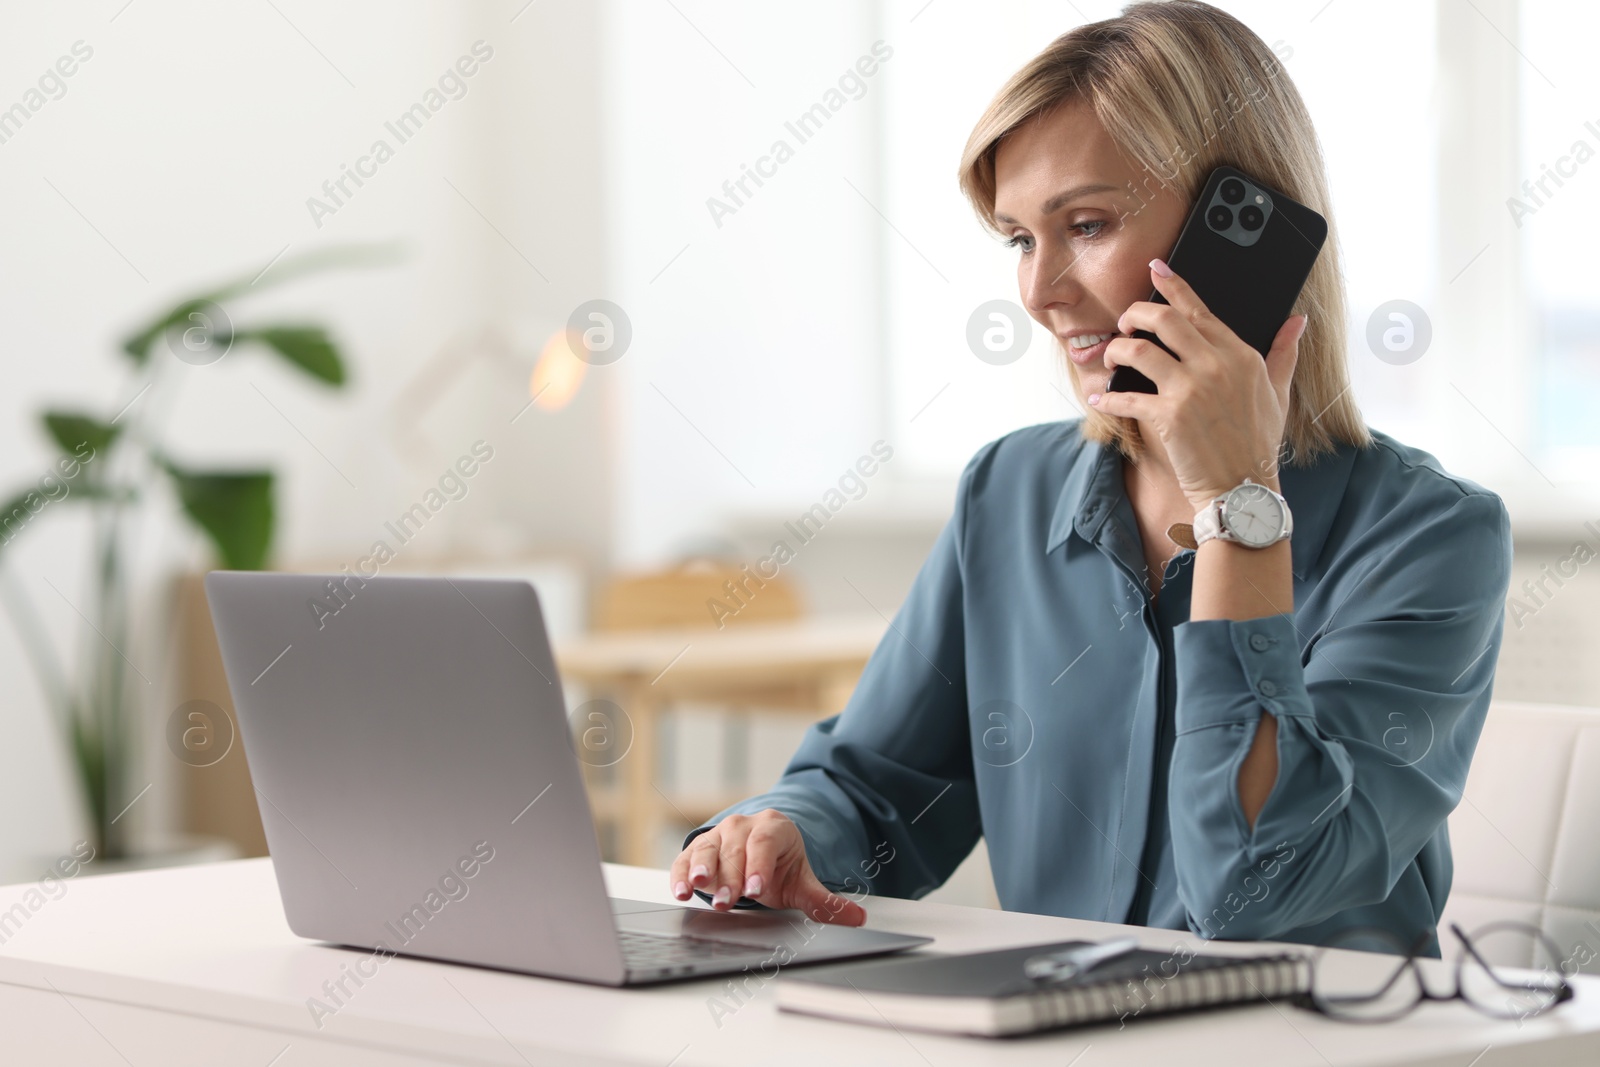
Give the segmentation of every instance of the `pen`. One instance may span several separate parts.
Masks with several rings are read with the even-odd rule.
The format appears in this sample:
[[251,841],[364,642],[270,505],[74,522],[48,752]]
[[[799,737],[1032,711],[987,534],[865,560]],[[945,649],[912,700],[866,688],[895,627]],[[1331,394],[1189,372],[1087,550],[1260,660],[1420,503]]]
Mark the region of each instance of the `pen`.
[[1064,981],[1086,972],[1102,963],[1133,952],[1139,945],[1134,937],[1124,937],[1100,943],[1081,946],[1052,953],[1038,955],[1028,958],[1024,964],[1024,976],[1037,981]]

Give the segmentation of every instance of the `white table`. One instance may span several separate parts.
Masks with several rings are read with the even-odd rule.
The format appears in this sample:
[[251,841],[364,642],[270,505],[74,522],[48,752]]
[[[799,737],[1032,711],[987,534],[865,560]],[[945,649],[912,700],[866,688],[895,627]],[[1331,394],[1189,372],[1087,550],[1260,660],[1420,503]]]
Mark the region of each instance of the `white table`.
[[[1288,1006],[1261,1005],[1006,1041],[954,1038],[842,1023],[776,1012],[766,988],[718,1025],[707,1003],[724,984],[716,979],[635,990],[611,989],[409,959],[389,960],[318,1030],[306,1002],[360,954],[299,940],[286,928],[269,859],[170,870],[76,878],[62,894],[10,924],[0,954],[0,1064],[297,1067],[309,1065],[523,1064],[738,1065],[858,1063],[876,1065],[1082,1064],[1264,1065],[1423,1064],[1445,1067],[1600,1063],[1600,978],[1578,978],[1578,998],[1552,1014],[1517,1024],[1486,1019],[1463,1005],[1425,1005],[1402,1023],[1377,1027],[1334,1023]],[[894,899],[866,900],[873,927],[934,936],[938,951],[967,951],[1079,937],[1103,938],[1128,928],[1149,947],[1169,949],[1180,935],[1171,932]],[[667,902],[665,875],[649,869],[609,866],[606,873],[613,894]],[[25,899],[26,886],[0,887],[0,916]],[[1343,966],[1373,966],[1377,959],[1348,953]],[[1259,945],[1212,945],[1213,950],[1249,952]]]

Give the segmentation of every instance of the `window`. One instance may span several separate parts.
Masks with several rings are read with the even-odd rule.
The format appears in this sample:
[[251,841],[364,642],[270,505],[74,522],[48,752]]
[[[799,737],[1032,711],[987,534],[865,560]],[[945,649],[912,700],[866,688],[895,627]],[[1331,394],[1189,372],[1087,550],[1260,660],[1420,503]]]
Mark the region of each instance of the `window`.
[[1600,34],[1600,7],[1544,0],[1522,0],[1520,21],[1519,106],[1519,185],[1508,193],[1507,210],[1520,239],[1536,383],[1532,441],[1536,460],[1551,478],[1578,477],[1600,458],[1600,422],[1594,418],[1595,397],[1600,394],[1600,292],[1594,258],[1600,243],[1600,214],[1594,207],[1600,184],[1600,73],[1594,62],[1592,44]]
[[[1070,416],[1076,401],[1050,335],[1022,315],[1016,326],[1030,334],[1020,357],[1009,363],[986,362],[976,357],[966,341],[969,321],[980,306],[996,300],[1018,301],[1014,253],[983,228],[958,189],[956,175],[962,148],[973,124],[1001,84],[1045,43],[1068,28],[1057,5],[925,5],[923,0],[886,3],[882,36],[896,46],[894,77],[886,83],[882,116],[884,214],[894,227],[884,238],[890,421],[899,434],[900,474],[953,479],[980,445],[1016,427]],[[1005,325],[982,316],[984,329],[1005,329]]]

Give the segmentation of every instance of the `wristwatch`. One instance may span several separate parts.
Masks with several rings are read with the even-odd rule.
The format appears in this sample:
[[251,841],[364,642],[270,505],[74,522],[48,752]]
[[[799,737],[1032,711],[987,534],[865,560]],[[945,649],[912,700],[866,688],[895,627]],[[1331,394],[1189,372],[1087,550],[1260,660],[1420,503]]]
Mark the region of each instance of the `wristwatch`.
[[1195,516],[1192,531],[1195,548],[1212,538],[1238,543],[1251,548],[1263,548],[1290,538],[1293,526],[1291,513],[1284,496],[1246,477],[1241,484],[1214,499]]

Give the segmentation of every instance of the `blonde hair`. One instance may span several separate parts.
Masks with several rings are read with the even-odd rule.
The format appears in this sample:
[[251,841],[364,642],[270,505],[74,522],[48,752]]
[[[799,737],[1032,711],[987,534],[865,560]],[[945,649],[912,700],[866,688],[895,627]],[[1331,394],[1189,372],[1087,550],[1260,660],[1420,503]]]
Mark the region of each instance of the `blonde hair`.
[[[958,175],[961,189],[990,231],[1002,232],[995,218],[995,157],[999,141],[1026,122],[1069,102],[1085,101],[1118,148],[1143,171],[1145,189],[1170,190],[1191,205],[1216,165],[1230,164],[1320,213],[1329,221],[1328,237],[1297,302],[1296,312],[1309,315],[1292,381],[1284,436],[1288,463],[1305,463],[1344,442],[1365,448],[1372,439],[1350,392],[1346,354],[1345,298],[1337,240],[1321,153],[1309,112],[1272,50],[1236,17],[1198,0],[1163,0],[1129,4],[1120,16],[1081,26],[1057,38],[1007,82],[975,125],[963,153]],[[1116,444],[1125,455],[1135,455],[1140,445],[1136,422],[1089,409],[1082,432],[1087,439]]]

